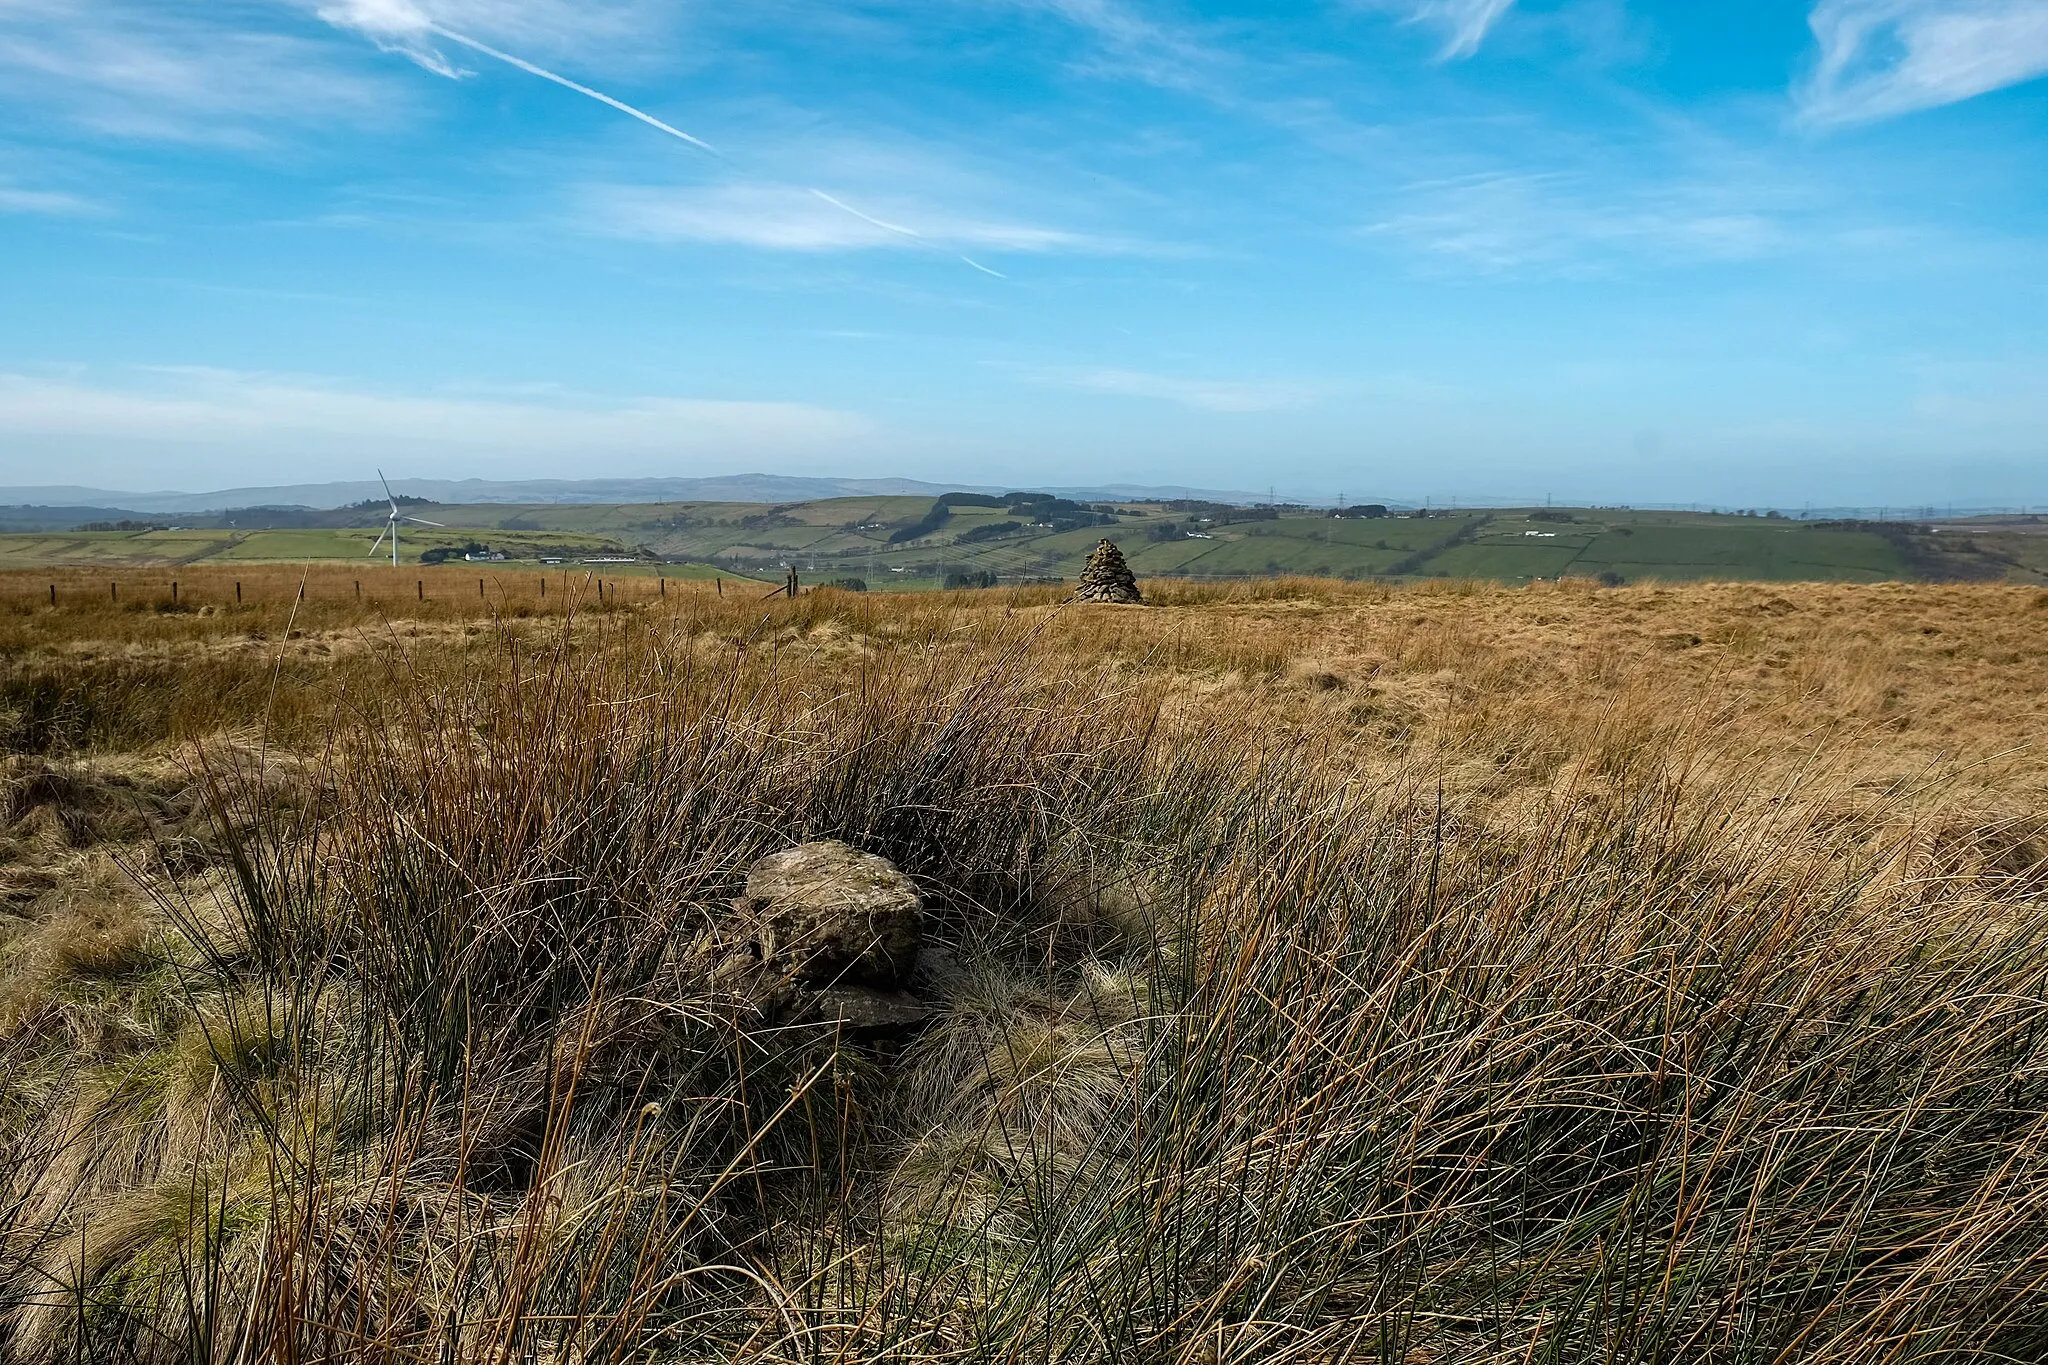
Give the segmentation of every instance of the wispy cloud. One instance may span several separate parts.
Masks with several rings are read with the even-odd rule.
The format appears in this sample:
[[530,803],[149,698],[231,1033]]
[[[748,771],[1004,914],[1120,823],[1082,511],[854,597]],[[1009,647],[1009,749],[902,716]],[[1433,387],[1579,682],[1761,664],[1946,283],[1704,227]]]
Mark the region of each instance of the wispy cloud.
[[1215,97],[1220,87],[1218,71],[1235,63],[1225,51],[1200,39],[1192,31],[1154,19],[1126,0],[1007,0],[1014,8],[1053,16],[1091,35],[1101,52],[1089,65],[1120,76],[1138,79],[1163,88],[1185,90]]
[[635,64],[653,48],[660,48],[679,8],[668,0],[289,0],[332,25],[361,34],[389,50],[402,53],[441,75],[457,74],[452,60],[435,45],[435,29],[446,29],[549,57],[603,57],[608,68]]
[[412,455],[489,456],[514,460],[609,459],[643,469],[672,470],[678,458],[754,459],[832,450],[872,434],[873,424],[861,414],[807,404],[664,397],[615,398],[559,393],[549,400],[378,392],[325,378],[164,367],[110,378],[0,373],[0,432],[16,450],[74,448],[114,459],[172,447],[240,458],[285,447],[326,458],[362,456],[372,448]]
[[102,205],[68,192],[24,189],[0,184],[0,213],[65,217],[90,216],[105,212]]
[[1369,10],[1400,15],[1404,22],[1424,27],[1442,35],[1443,44],[1439,53],[1440,60],[1449,61],[1467,58],[1477,53],[1495,26],[1515,4],[1515,0],[1351,0],[1352,4]]
[[0,103],[60,115],[94,130],[119,137],[213,144],[261,142],[277,124],[299,127],[389,119],[404,101],[380,82],[336,63],[325,45],[284,33],[251,30],[232,23],[234,16],[113,0],[13,0],[0,6]]
[[[726,158],[707,142],[617,98],[451,28],[431,18],[416,0],[338,0],[318,12],[326,22],[361,32],[388,50],[401,51],[431,72],[456,79],[461,75],[433,45],[434,40],[444,40],[585,96],[705,152]],[[655,231],[710,240],[750,240],[750,244],[814,250],[855,245],[844,230],[836,240],[809,224],[792,227],[786,207],[766,233],[751,228],[751,238],[732,236],[744,224],[721,206],[698,206],[669,211],[666,228],[656,226]],[[1013,230],[996,232],[977,224],[955,225],[943,233],[929,234],[876,216],[812,185],[801,190],[812,200],[861,225],[925,249],[944,249],[949,242],[1018,250],[1045,249]],[[963,254],[959,262],[984,275],[1002,280],[1008,276]],[[771,194],[781,187],[766,184],[742,189],[741,193]]]
[[790,252],[833,252],[940,247],[1034,254],[1150,255],[1161,250],[1141,243],[1019,222],[967,216],[866,194],[860,198],[873,212],[853,209],[825,193],[793,185],[757,182],[738,182],[705,187],[669,188],[602,186],[587,190],[581,222],[596,232],[651,241],[716,243]]
[[1444,60],[1455,60],[1472,56],[1478,51],[1495,25],[1513,5],[1516,0],[1423,0],[1411,10],[1410,21],[1439,29],[1445,36],[1441,55]]
[[1366,236],[1398,243],[1449,265],[1490,274],[1528,269],[1592,275],[1625,260],[1663,265],[1755,259],[1789,250],[1793,240],[1783,218],[1793,210],[1783,197],[1762,186],[1718,183],[1630,186],[1601,194],[1569,174],[1482,174],[1410,187],[1405,209],[1365,225]]
[[385,51],[403,54],[421,67],[440,76],[455,79],[465,74],[436,46],[435,24],[426,11],[412,0],[339,0],[335,3],[321,5],[315,11],[318,17],[329,24],[361,34]]
[[1327,393],[1327,386],[1288,380],[1224,380],[1167,375],[1109,367],[1032,370],[1024,376],[1034,382],[1100,393],[1158,400],[1206,411],[1224,413],[1261,413],[1307,406]]
[[1837,125],[1872,121],[1957,102],[2035,78],[2048,71],[2048,4],[2040,0],[1819,0],[1808,18],[1819,48],[1814,70],[1795,92],[1802,120],[1815,125]]

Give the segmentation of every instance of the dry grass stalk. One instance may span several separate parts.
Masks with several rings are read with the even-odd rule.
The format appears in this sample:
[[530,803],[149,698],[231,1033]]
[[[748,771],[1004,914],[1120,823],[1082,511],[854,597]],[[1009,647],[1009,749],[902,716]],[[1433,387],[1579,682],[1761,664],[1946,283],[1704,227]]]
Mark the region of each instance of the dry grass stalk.
[[[2048,1350],[2048,936],[2041,927],[2041,769],[2029,750],[2032,596],[1997,588],[1379,589],[1282,582],[1231,589],[1148,584],[1149,612],[1076,614],[1030,592],[733,604],[705,591],[549,617],[322,599],[192,616],[22,607],[8,622],[15,746],[0,1132],[0,1352],[13,1359],[300,1359],[1806,1361],[2036,1359]],[[760,853],[826,836],[890,857],[933,906],[920,984],[938,1014],[907,1046],[765,1019],[721,986],[698,949]]]

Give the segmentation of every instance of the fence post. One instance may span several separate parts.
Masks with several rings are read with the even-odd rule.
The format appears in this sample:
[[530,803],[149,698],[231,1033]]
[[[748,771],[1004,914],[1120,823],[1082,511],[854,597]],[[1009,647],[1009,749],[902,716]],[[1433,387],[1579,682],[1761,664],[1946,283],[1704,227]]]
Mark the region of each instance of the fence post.
[[171,599],[174,606],[178,603],[179,593],[179,586],[177,581],[173,580],[171,584]]
[[666,583],[665,576],[658,575],[659,587],[659,593],[661,597],[665,598],[666,594]]
[[118,601],[118,583],[114,581],[110,581],[110,600],[114,601]]
[[418,599],[420,602],[424,602],[424,585],[423,580],[417,580],[416,584]]
[[50,603],[53,607],[57,605],[57,590],[56,586],[53,582],[49,587]]
[[238,605],[242,603],[243,598],[242,585],[240,581],[235,581],[235,599]]
[[715,578],[715,584],[718,596],[723,597],[722,578]]
[[480,599],[485,599],[485,581],[479,578],[479,595]]
[[354,582],[354,597],[359,601],[361,597],[361,584],[359,579]]
[[540,576],[539,583],[540,597],[543,601],[546,597],[547,587],[545,573]]

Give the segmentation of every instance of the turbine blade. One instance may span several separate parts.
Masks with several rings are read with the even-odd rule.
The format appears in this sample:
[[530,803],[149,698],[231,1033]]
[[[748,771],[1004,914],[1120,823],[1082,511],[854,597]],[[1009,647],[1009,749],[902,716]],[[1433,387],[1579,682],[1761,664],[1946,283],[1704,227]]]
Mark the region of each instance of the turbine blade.
[[380,482],[383,486],[394,515],[396,515],[398,510],[395,497],[392,493],[387,480],[380,469],[378,469]]
[[431,521],[416,517],[406,516],[401,519],[424,525],[446,529],[445,524]]
[[384,532],[380,532],[379,536],[371,548],[366,557],[374,557],[377,553],[389,531],[388,526]]

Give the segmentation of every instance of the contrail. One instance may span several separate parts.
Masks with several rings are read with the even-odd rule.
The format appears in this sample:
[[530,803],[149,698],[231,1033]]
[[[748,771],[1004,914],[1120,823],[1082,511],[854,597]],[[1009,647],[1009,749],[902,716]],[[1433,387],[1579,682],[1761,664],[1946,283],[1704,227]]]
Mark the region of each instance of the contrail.
[[437,25],[430,25],[430,30],[437,35],[600,102],[722,159],[724,155],[710,144],[617,99],[474,39]]
[[[434,23],[425,22],[415,32],[423,30],[606,105],[726,162],[731,160],[711,144],[618,99],[476,39]],[[819,189],[811,188],[810,193],[829,205],[869,225],[942,250],[917,230],[876,218]],[[962,255],[957,258],[975,270],[1006,281],[1009,277]]]
[[812,188],[810,192],[819,199],[864,222],[887,231],[923,241],[923,235],[915,230],[888,222],[871,216],[820,190]]
[[[913,229],[888,222],[870,215],[821,190],[814,187],[809,191],[819,199],[859,220],[884,230],[905,236],[929,245],[928,239],[921,233]],[[958,255],[958,259],[973,269],[998,279],[1009,280],[1008,276],[984,265],[964,255]]]

